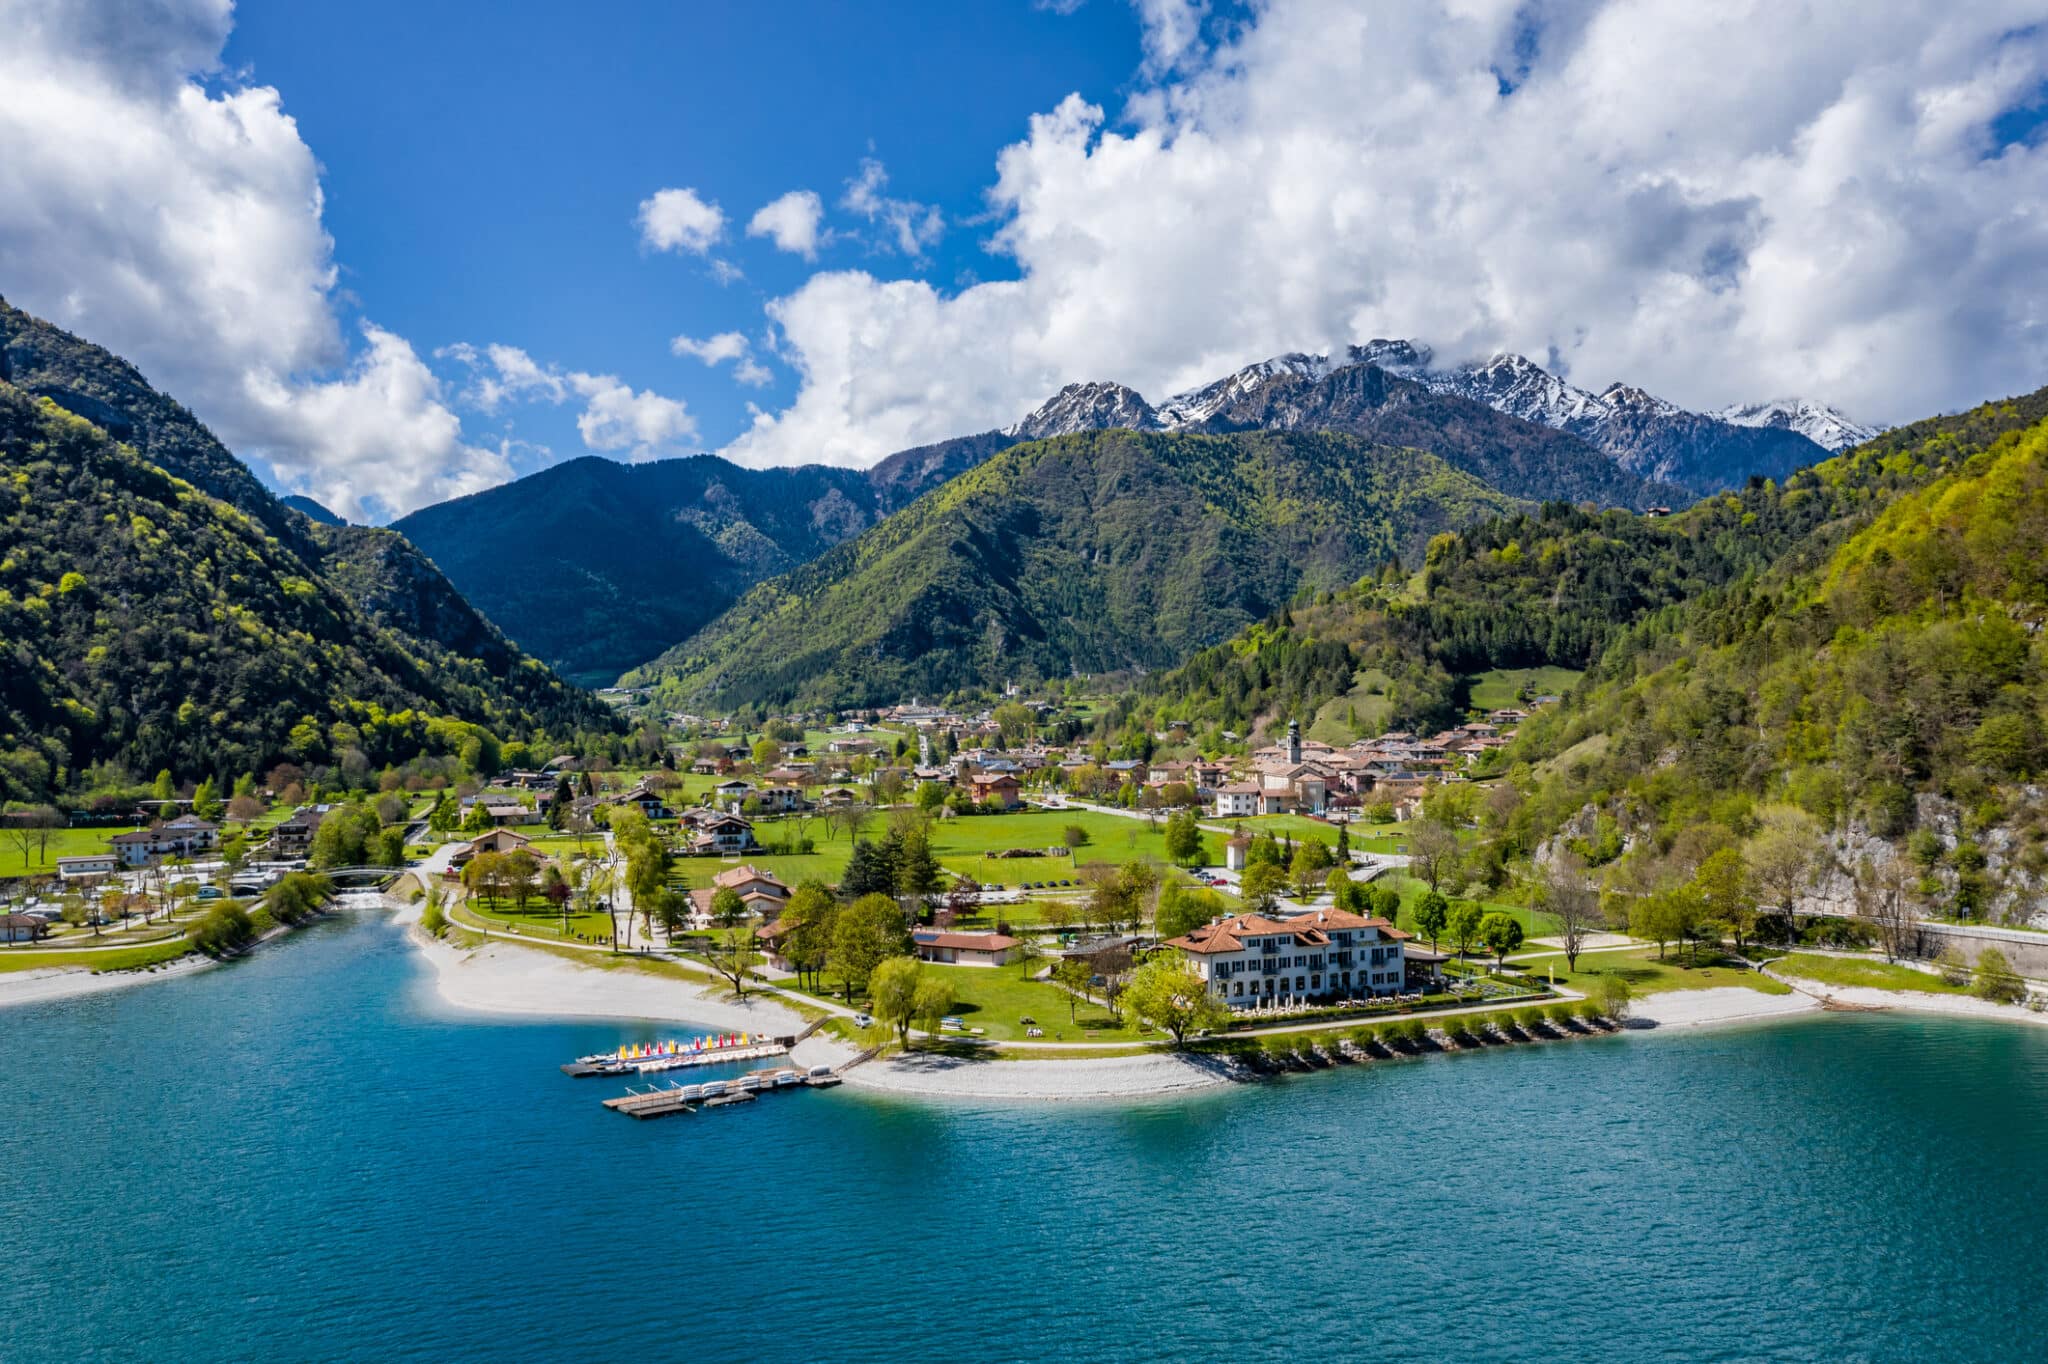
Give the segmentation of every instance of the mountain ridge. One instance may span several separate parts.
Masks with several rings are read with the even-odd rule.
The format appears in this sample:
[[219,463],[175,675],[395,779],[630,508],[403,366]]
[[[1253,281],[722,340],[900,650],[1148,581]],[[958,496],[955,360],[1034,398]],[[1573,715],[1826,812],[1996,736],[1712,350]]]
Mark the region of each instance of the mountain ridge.
[[1332,587],[1420,548],[1428,536],[1479,513],[1520,504],[1434,455],[1326,432],[1142,433],[1108,428],[1014,446],[806,565],[755,587],[707,628],[628,677],[681,704],[865,704],[1031,677],[1162,666],[1285,600],[1303,581]]

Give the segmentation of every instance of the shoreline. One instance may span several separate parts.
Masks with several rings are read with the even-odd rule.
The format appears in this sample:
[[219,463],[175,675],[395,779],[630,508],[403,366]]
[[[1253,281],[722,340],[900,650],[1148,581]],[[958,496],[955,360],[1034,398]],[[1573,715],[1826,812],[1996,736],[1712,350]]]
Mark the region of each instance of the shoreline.
[[152,982],[189,976],[224,963],[195,951],[152,967],[136,967],[99,972],[84,966],[34,968],[0,975],[0,1009],[81,998]]
[[427,934],[418,924],[418,907],[406,906],[393,919],[433,970],[433,991],[443,1005],[456,1010],[492,1015],[669,1023],[717,1031],[787,1034],[801,1031],[807,1020],[767,996],[756,996],[744,1002],[709,997],[716,986],[695,984],[627,966],[605,969],[489,936],[474,948],[457,947]]

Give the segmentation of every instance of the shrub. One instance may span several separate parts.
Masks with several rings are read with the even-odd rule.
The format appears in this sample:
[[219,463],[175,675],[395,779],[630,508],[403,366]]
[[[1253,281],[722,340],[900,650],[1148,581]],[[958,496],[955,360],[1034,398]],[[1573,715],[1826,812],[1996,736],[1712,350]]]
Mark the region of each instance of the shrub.
[[1573,1016],[1588,1023],[1597,1023],[1603,1016],[1602,1007],[1596,1002],[1589,998],[1575,1002],[1572,1006]]
[[197,949],[209,955],[216,955],[242,947],[255,935],[249,914],[238,902],[225,900],[212,907],[190,931],[191,940]]
[[1379,1038],[1380,1030],[1371,1026],[1363,1026],[1353,1030],[1350,1034],[1350,1039],[1354,1046],[1362,1050],[1370,1050]]
[[1978,997],[1998,1003],[2018,1003],[2025,999],[2027,992],[2024,982],[2011,968],[2005,955],[1996,948],[1988,948],[1981,952],[1976,963],[1972,991]]
[[1968,984],[1971,976],[1970,967],[1960,951],[1953,943],[1946,944],[1933,962],[1943,982],[1958,987]]
[[436,938],[443,937],[449,926],[449,922],[440,904],[438,895],[430,895],[421,916],[421,926],[430,935]]
[[1568,1026],[1576,1016],[1574,1006],[1569,1002],[1559,1002],[1548,1006],[1544,1011],[1547,1020],[1554,1025],[1560,1027]]
[[1628,981],[1612,973],[1603,975],[1598,988],[1597,999],[1605,1016],[1618,1022],[1628,1015],[1631,991]]

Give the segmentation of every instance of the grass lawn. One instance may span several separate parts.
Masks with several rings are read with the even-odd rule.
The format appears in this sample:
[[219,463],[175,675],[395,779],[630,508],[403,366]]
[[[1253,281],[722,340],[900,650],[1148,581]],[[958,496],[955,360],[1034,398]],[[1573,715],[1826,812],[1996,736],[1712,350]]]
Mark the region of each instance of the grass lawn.
[[108,951],[34,952],[0,949],[0,972],[80,967],[103,971],[161,964],[186,955],[191,949],[188,941],[181,937],[150,946]]
[[1968,986],[1952,986],[1937,975],[1874,959],[1853,959],[1814,954],[1794,954],[1770,963],[1772,968],[1782,973],[1829,985],[1948,994],[1968,994]]
[[1775,995],[1791,994],[1790,988],[1709,951],[1701,953],[1698,966],[1689,964],[1689,954],[1673,947],[1660,962],[1653,947],[1640,951],[1581,953],[1578,972],[1567,971],[1563,953],[1548,953],[1514,959],[1536,978],[1547,983],[1554,964],[1556,983],[1581,992],[1595,993],[1602,979],[1613,974],[1626,981],[1635,996],[1678,990],[1738,987]]
[[110,847],[109,840],[116,834],[133,831],[135,825],[53,829],[40,862],[34,849],[24,858],[20,848],[11,838],[0,841],[0,878],[17,877],[26,875],[55,876],[57,857],[106,853]]
[[1475,675],[1470,680],[1469,702],[1472,707],[1484,710],[1518,707],[1517,693],[1525,684],[1533,695],[1565,695],[1582,677],[1581,671],[1546,666],[1531,669],[1493,670]]
[[773,875],[793,887],[813,878],[834,886],[841,879],[850,855],[850,845],[841,839],[830,843],[819,842],[811,854],[783,855],[756,851],[736,858],[681,857],[674,860],[673,869],[688,887],[707,888],[718,873],[744,863]]
[[[1066,992],[1053,985],[1028,979],[1028,974],[1043,967],[1042,961],[1029,961],[991,968],[925,964],[924,973],[946,980],[953,987],[956,1002],[950,1013],[961,1018],[968,1028],[982,1028],[987,1039],[999,1041],[1085,1041],[1126,1042],[1159,1036],[1116,1023],[1101,1003],[1077,1001],[1071,1016]],[[1028,1040],[1022,1017],[1034,1017],[1045,1036]],[[819,995],[844,1004],[843,997],[828,988]]]
[[510,901],[480,901],[473,898],[463,902],[463,908],[479,919],[500,927],[517,928],[520,933],[559,939],[564,937],[589,941],[609,937],[614,928],[610,916],[603,913],[581,914],[572,913],[567,917],[568,933],[563,933],[561,916],[548,901],[537,896],[523,912]]
[[[1139,857],[1166,863],[1163,815],[1156,830],[1146,820],[1065,808],[1061,810],[1029,810],[997,815],[958,816],[933,823],[932,848],[945,867],[989,885],[1017,886],[1026,882],[1079,881],[1078,868],[1092,862],[1122,863]],[[1010,859],[985,855],[1015,848],[1062,849],[1060,856]],[[1085,829],[1090,840],[1070,856],[1064,852],[1063,833],[1070,824]],[[1222,838],[1205,834],[1210,862],[1220,864]]]

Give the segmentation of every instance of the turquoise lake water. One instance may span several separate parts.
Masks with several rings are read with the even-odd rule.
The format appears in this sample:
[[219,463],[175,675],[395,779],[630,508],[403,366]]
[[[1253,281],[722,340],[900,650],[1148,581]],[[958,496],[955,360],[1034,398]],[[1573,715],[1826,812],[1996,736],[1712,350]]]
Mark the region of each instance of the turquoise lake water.
[[734,1110],[635,1124],[598,1106],[618,1086],[560,1076],[560,1061],[674,1028],[481,1020],[439,1006],[428,973],[388,921],[362,914],[322,924],[220,971],[0,1016],[0,1360],[1091,1360],[1270,1359],[2019,1360],[2047,1353],[2048,1035],[2034,1029],[1934,1019],[1844,1016],[1684,1036],[1633,1036],[1341,1070],[1141,1106],[930,1105],[837,1092],[782,1095]]

